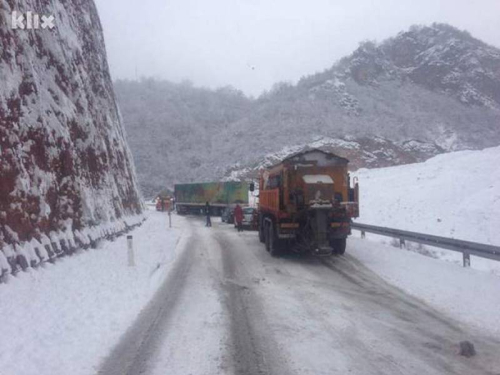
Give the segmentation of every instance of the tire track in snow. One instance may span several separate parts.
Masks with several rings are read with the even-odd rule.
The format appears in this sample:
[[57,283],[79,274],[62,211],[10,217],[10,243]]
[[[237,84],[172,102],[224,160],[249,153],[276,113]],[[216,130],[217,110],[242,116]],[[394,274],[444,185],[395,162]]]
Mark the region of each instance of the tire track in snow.
[[290,370],[285,368],[285,364],[278,353],[269,329],[267,329],[264,311],[257,297],[249,284],[249,278],[244,273],[245,265],[241,256],[243,249],[235,248],[225,233],[219,232],[214,235],[222,253],[222,268],[225,281],[222,286],[226,293],[225,305],[229,316],[229,320],[231,339],[228,356],[231,360],[234,374],[293,374]]
[[445,326],[452,332],[458,334],[464,334],[458,323],[439,313],[422,301],[408,295],[396,287],[389,284],[357,262],[354,258],[347,256],[342,258],[332,259],[320,259],[325,266],[357,286],[361,289],[366,291],[366,298],[384,308],[395,310],[400,310],[401,318],[405,320],[404,313],[410,310],[415,314],[423,314],[427,319],[436,321]]
[[161,344],[162,339],[170,322],[171,318],[176,307],[176,302],[181,298],[192,263],[197,240],[190,238],[170,271],[167,278],[146,307],[139,315],[135,322],[127,331],[115,348],[102,364],[98,375],[136,375],[148,373],[149,367],[154,363],[154,357]]
[[[278,324],[296,329],[285,341],[278,336],[278,342],[291,344],[290,349],[294,350],[295,342],[290,342],[290,337],[308,336],[309,344],[314,344],[314,336],[329,343],[332,348],[330,371],[338,370],[343,361],[347,362],[349,370],[355,373],[394,374],[413,373],[452,374],[474,373],[499,375],[491,371],[494,353],[498,347],[498,342],[469,330],[425,303],[388,283],[351,256],[326,258],[316,258],[286,254],[279,258],[270,257],[256,239],[249,236],[241,238],[267,271],[266,279],[274,282],[274,294],[278,293],[287,300],[287,304],[296,306],[296,314],[304,318],[303,332],[285,312],[275,311],[279,316],[271,316],[270,324]],[[477,345],[482,358],[465,359],[458,355],[457,343],[468,338]],[[302,373],[306,358],[300,358],[298,372]],[[275,302],[269,299],[262,301],[272,308]],[[294,286],[290,291],[281,289],[287,284]],[[311,363],[309,369],[321,370]]]
[[[458,322],[441,313],[417,298],[388,283],[351,256],[327,258],[319,259],[322,264],[353,285],[353,289],[359,289],[360,293],[354,294],[353,298],[362,300],[364,305],[374,311],[387,311],[392,317],[391,323],[394,336],[393,340],[397,341],[406,347],[411,347],[416,357],[428,359],[426,365],[432,365],[434,371],[439,369],[440,373],[452,374],[473,373],[479,373],[490,374],[487,368],[488,364],[480,361],[468,360],[456,356],[458,342],[465,339],[471,339],[483,353],[494,353],[496,343],[487,338],[482,337],[470,332]],[[346,343],[355,343],[354,347],[360,345],[351,338],[347,338]],[[392,361],[390,356],[383,355],[382,359]],[[394,361],[393,365],[397,368],[398,364]],[[449,359],[456,357],[453,361]]]
[[[167,373],[174,368],[169,350],[159,351],[162,345],[178,345],[176,338],[184,332],[177,327],[176,336],[166,330],[179,315],[186,299],[197,284],[189,281],[188,276],[198,275],[200,286],[210,281],[214,292],[209,297],[221,302],[220,324],[215,328],[227,332],[217,343],[222,353],[212,357],[213,366],[206,369],[219,368],[217,373],[232,374],[305,374],[334,373],[415,374],[419,373],[440,374],[454,374],[471,373],[492,374],[482,361],[491,359],[491,353],[495,352],[493,343],[468,335],[477,344],[481,357],[468,360],[456,357],[453,347],[467,332],[434,309],[387,283],[350,256],[325,259],[294,257],[271,258],[264,250],[256,238],[247,234],[240,235],[216,225],[208,230],[203,230],[201,221],[193,219],[194,229],[185,249],[181,251],[164,284],[104,364],[99,375],[133,375],[149,373],[158,358],[165,358],[164,365],[156,368]],[[194,366],[180,366],[191,371],[173,373],[212,374]],[[192,352],[206,353],[197,349],[196,341],[186,341]],[[186,354],[181,344],[177,360],[186,361]],[[204,273],[198,272],[200,263],[206,268]],[[188,315],[187,325],[195,315]]]

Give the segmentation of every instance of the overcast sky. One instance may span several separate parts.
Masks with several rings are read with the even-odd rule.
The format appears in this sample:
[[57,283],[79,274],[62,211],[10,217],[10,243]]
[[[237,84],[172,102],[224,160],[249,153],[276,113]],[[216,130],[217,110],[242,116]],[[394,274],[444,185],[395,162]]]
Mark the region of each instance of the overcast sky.
[[352,52],[360,41],[368,39],[380,41],[408,28],[413,24],[429,24],[433,22],[445,22],[461,29],[466,29],[474,36],[500,48],[500,0],[253,0],[96,0],[103,25],[111,71],[114,78],[158,77],[178,82],[188,78],[197,86],[215,87],[230,85],[256,96],[279,80],[295,82],[302,76],[329,68],[336,60]]

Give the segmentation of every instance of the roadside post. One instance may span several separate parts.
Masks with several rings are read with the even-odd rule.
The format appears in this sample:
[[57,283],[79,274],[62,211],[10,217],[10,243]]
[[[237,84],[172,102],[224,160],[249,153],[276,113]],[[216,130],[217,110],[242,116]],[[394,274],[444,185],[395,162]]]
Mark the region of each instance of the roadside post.
[[463,267],[470,267],[471,262],[470,259],[470,255],[469,253],[464,251],[463,254]]
[[127,237],[128,251],[128,266],[131,267],[135,267],[135,263],[133,245],[133,237],[132,235],[128,235]]
[[406,248],[406,246],[405,239],[401,238],[399,240],[400,247],[401,249]]
[[171,210],[170,208],[168,212],[169,224],[169,228],[172,228],[172,223],[171,214]]

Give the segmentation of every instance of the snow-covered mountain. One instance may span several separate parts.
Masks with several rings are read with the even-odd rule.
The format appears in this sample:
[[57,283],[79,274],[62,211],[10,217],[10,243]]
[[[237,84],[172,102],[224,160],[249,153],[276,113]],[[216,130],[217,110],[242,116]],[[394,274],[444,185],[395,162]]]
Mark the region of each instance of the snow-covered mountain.
[[[256,99],[246,99],[236,90],[214,91],[150,80],[139,82],[121,82],[117,84],[118,97],[124,111],[125,124],[133,139],[132,148],[140,174],[141,184],[149,194],[178,182],[219,179],[229,170],[253,167],[269,154],[273,154],[292,145],[303,147],[321,138],[340,140],[356,140],[363,151],[358,155],[348,148],[335,148],[354,158],[352,166],[384,166],[423,160],[440,152],[467,149],[479,149],[500,144],[500,50],[475,39],[467,33],[447,25],[434,24],[430,26],[416,26],[380,43],[364,42],[350,55],[344,58],[325,71],[302,78],[297,84],[280,83]],[[393,151],[398,157],[386,157]],[[373,157],[363,156],[363,152],[371,153]],[[376,140],[385,140],[385,147]]]
[[[124,218],[142,211],[131,154],[128,148],[109,72],[101,24],[93,1],[23,0],[0,0],[0,249],[0,273],[11,266],[35,264],[59,252],[72,251],[76,245],[87,243],[101,236],[105,227],[107,234],[125,228]],[[14,11],[20,14],[52,15],[55,19],[53,29],[12,29],[11,16]]]
[[[409,31],[400,33],[395,37],[384,42],[370,54],[363,50],[353,56],[351,63],[351,75],[358,81],[368,80],[373,82],[380,75],[398,76],[402,79],[408,79],[431,90],[449,94],[465,104],[482,106],[500,109],[500,51],[474,38],[468,33],[443,24],[436,24],[431,27],[413,26]],[[365,68],[371,65],[373,75],[365,75]]]

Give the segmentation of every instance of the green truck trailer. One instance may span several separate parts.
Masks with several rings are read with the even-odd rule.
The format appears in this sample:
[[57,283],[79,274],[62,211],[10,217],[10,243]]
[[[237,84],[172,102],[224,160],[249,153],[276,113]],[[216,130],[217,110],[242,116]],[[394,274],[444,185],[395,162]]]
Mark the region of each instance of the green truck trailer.
[[237,204],[247,205],[249,201],[249,184],[246,182],[212,182],[208,183],[176,184],[174,189],[176,209],[179,214],[203,214],[206,202],[209,202],[211,207],[211,215],[221,215],[225,207]]

